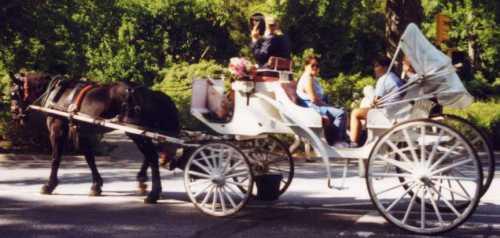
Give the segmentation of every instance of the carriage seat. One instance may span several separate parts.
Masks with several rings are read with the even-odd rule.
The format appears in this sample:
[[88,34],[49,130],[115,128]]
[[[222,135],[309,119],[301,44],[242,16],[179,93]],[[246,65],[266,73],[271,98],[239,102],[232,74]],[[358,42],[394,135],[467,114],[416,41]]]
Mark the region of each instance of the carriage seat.
[[283,80],[292,80],[292,61],[289,59],[278,57],[271,56],[265,66],[257,70],[256,75],[254,79],[257,82],[263,82]]
[[292,115],[288,115],[288,116],[295,119],[299,119],[301,122],[305,123],[305,126],[312,128],[322,128],[322,119],[321,115],[311,108],[298,105],[298,97],[296,93],[296,81],[290,81],[288,82],[280,82],[274,90],[275,98],[283,107],[287,109],[286,111]]
[[228,100],[224,94],[224,85],[223,80],[207,79],[195,79],[192,83],[191,113],[197,113],[203,115],[207,119],[214,122],[225,122],[230,119],[229,117],[230,113],[227,107],[228,103]]

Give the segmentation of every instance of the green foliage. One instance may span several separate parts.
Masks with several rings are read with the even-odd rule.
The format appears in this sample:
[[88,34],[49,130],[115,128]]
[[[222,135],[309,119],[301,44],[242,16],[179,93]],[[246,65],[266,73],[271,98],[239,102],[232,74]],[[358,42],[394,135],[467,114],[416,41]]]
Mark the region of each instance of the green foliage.
[[[158,90],[163,92],[170,96],[175,102],[179,111],[181,120],[181,126],[192,129],[198,129],[203,128],[200,122],[193,118],[190,113],[192,80],[194,79],[207,77],[217,75],[223,75],[227,73],[224,66],[217,64],[214,60],[204,61],[194,64],[182,63],[174,64],[169,68],[161,72],[163,75],[163,80],[153,86],[153,90]],[[230,77],[227,74],[225,79]]]
[[487,132],[496,149],[500,149],[500,145],[497,138],[500,137],[500,101],[490,100],[492,101],[481,101],[475,102],[471,105],[464,109],[455,109],[445,108],[445,112],[457,115],[462,117],[472,122],[480,128]]
[[31,0],[29,1],[11,1],[7,4],[0,5],[0,12],[5,13],[6,18],[0,17],[0,60],[12,71],[17,71],[21,68],[58,72],[64,71],[76,75],[85,75],[101,81],[129,80],[143,82],[148,85],[153,84],[155,79],[159,79],[158,72],[173,63],[181,61],[197,62],[201,57],[223,61],[237,54],[239,47],[233,42],[233,38],[239,39],[230,33],[233,14],[239,11],[232,5],[227,6],[221,0],[201,1],[176,0],[172,1],[163,0],[155,1],[136,0],[130,1],[107,0],[101,1],[89,0],[39,1]]
[[446,48],[454,47],[461,52],[465,52],[468,56],[468,61],[471,61],[472,67],[477,73],[479,72],[483,75],[480,79],[471,74],[472,78],[467,78],[464,80],[485,79],[489,83],[494,82],[500,75],[500,29],[499,25],[500,21],[500,2],[496,1],[477,0],[465,0],[461,1],[443,0],[436,1],[426,0],[422,0],[425,11],[426,23],[422,25],[429,36],[435,36],[435,29],[436,27],[434,18],[437,13],[445,14],[451,18],[449,35],[450,39],[441,47]]
[[[16,72],[22,69],[69,73],[76,76],[86,76],[101,82],[120,80],[131,80],[151,86],[172,96],[178,105],[184,125],[193,128],[201,127],[189,114],[191,78],[221,73],[230,57],[241,56],[251,58],[248,19],[255,12],[275,15],[280,20],[282,29],[291,41],[295,78],[299,77],[303,70],[303,58],[312,53],[321,55],[320,61],[322,84],[332,103],[348,107],[361,96],[361,90],[365,85],[372,84],[370,61],[384,50],[384,13],[385,1],[367,0],[354,1],[350,0],[256,0],[242,1],[208,0],[28,0],[23,1],[7,0],[0,2],[0,91],[3,103],[0,109],[0,135],[16,135],[15,131],[9,131],[8,109],[7,105],[9,82],[6,71]],[[486,0],[440,1],[422,0],[426,18],[423,25],[427,37],[435,35],[434,15],[440,11],[452,18],[450,39],[442,48],[455,47],[469,57],[474,71],[464,78],[467,88],[477,97],[500,96],[500,2]]]
[[289,37],[292,43],[292,51],[296,54],[302,52],[306,49],[312,48],[321,53],[321,76],[328,78],[334,77],[342,72],[350,74],[360,72],[366,74],[370,72],[370,60],[376,55],[383,51],[384,37],[384,18],[381,1],[370,0],[358,1],[341,0],[337,1],[318,0],[312,1],[289,0],[285,2],[278,14],[281,18],[284,31]]
[[337,106],[341,106],[345,108],[351,108],[356,107],[356,101],[361,99],[363,96],[362,91],[364,87],[370,85],[374,85],[375,81],[373,77],[367,76],[363,76],[359,73],[352,75],[346,75],[342,73],[336,77],[332,79],[328,80],[320,80],[320,83],[324,89],[325,93],[328,97],[330,102]]

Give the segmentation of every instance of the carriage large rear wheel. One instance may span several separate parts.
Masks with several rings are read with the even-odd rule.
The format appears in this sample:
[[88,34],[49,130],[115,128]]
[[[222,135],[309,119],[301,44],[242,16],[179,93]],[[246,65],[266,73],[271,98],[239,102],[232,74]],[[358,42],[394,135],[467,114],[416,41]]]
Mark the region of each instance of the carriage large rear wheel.
[[[276,174],[281,175],[281,179],[279,189],[279,197],[286,191],[292,182],[294,175],[294,160],[285,143],[273,136],[270,135],[266,137],[254,139],[242,142],[242,149],[246,154],[252,168],[253,175],[257,176],[269,174]],[[254,196],[256,191],[254,190]]]
[[470,143],[476,151],[481,163],[483,174],[483,184],[481,192],[481,197],[486,193],[490,186],[495,174],[495,159],[494,154],[491,143],[489,143],[487,138],[484,132],[476,126],[470,122],[463,118],[455,115],[443,114],[444,115],[435,116],[430,119],[435,120],[452,127],[460,132]]
[[481,195],[482,183],[482,172],[480,161],[471,144],[459,133],[454,129],[439,122],[428,120],[416,120],[403,123],[387,131],[379,140],[374,147],[369,158],[366,178],[368,190],[372,201],[381,214],[390,222],[405,230],[420,234],[435,234],[451,230],[467,220],[476,208]]
[[[193,204],[204,213],[213,216],[226,216],[231,215],[237,212],[246,205],[251,194],[253,185],[253,177],[250,166],[246,157],[241,151],[232,145],[226,143],[219,142],[204,144],[194,151],[188,160],[184,172],[184,176],[185,188],[189,197]],[[243,192],[240,187],[245,189]]]

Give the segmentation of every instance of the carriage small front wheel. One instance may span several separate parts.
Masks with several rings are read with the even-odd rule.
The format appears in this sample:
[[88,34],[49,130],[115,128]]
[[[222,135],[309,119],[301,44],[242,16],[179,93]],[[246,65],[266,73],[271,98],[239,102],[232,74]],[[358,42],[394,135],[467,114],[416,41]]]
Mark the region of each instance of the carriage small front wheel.
[[[228,143],[217,142],[204,144],[194,151],[188,160],[184,172],[184,176],[185,188],[190,199],[193,204],[204,213],[213,216],[228,216],[237,212],[246,205],[251,194],[253,185],[253,177],[250,165],[245,155],[239,149]],[[241,187],[245,188],[245,190],[239,189]]]
[[390,222],[403,229],[420,234],[435,234],[451,230],[467,220],[477,206],[481,193],[483,179],[480,160],[472,146],[461,134],[451,127],[435,121],[425,120],[416,120],[402,123],[387,131],[378,141],[370,154],[366,178],[369,192],[372,201],[381,214]]

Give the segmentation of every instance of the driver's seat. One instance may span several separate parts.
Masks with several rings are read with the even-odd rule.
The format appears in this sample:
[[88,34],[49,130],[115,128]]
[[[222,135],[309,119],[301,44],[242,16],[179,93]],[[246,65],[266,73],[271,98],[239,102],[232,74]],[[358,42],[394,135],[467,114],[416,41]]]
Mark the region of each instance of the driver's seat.
[[285,81],[291,81],[293,72],[292,71],[292,61],[289,59],[278,57],[271,56],[265,66],[257,70],[255,78],[255,82],[265,82],[282,80]]

